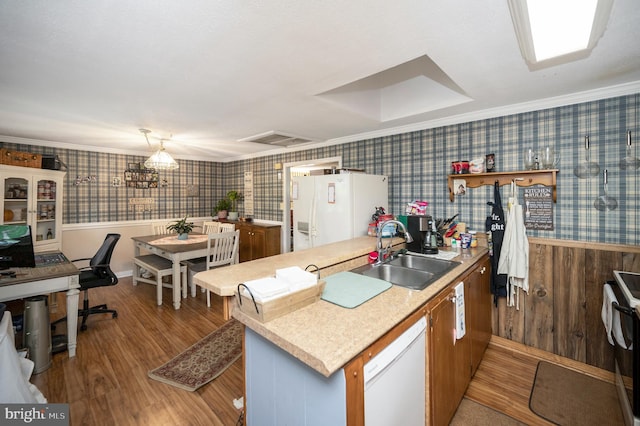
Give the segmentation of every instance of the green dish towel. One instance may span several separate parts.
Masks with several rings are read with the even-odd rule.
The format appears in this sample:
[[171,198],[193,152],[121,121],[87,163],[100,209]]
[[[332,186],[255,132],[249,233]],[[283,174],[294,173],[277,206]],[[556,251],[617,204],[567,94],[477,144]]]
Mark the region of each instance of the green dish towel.
[[325,278],[325,287],[321,299],[349,309],[354,308],[383,292],[390,288],[392,284],[386,281],[380,279],[368,277],[360,274],[349,272],[341,272]]

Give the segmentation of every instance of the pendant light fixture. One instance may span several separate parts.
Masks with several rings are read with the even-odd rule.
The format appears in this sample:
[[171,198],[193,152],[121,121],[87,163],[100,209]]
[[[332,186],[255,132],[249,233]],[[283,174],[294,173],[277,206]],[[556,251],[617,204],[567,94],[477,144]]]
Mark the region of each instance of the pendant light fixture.
[[[144,162],[145,167],[150,168],[161,170],[174,170],[179,168],[179,164],[165,151],[163,144],[164,139],[160,139],[160,148]],[[138,129],[145,137],[149,146],[151,147],[148,137],[148,133],[151,131],[147,129]]]

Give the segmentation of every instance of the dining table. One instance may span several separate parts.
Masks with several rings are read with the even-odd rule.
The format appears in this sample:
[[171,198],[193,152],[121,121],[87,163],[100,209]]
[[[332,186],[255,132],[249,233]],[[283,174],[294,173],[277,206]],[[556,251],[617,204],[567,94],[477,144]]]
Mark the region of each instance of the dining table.
[[[134,244],[134,256],[140,256],[143,250],[165,258],[172,261],[172,283],[180,283],[181,275],[180,270],[182,261],[203,257],[207,256],[207,234],[195,233],[190,233],[187,239],[178,239],[177,234],[151,235],[132,237]],[[180,309],[181,299],[181,285],[173,284],[172,295],[174,309]]]

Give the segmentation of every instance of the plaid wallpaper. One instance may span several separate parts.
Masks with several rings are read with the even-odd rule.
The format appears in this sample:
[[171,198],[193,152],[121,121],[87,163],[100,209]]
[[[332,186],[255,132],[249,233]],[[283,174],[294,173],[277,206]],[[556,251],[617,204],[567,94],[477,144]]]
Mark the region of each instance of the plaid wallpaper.
[[[58,155],[69,167],[65,184],[64,223],[82,223],[165,218],[183,216],[209,216],[217,200],[230,189],[242,190],[245,170],[253,172],[255,219],[281,221],[282,185],[273,164],[341,156],[344,167],[365,169],[367,173],[389,175],[390,213],[403,214],[405,202],[415,199],[428,200],[430,213],[437,217],[449,217],[456,214],[472,229],[482,231],[490,208],[485,202],[493,200],[492,186],[468,189],[465,196],[457,197],[453,203],[448,198],[447,178],[451,161],[472,159],[495,153],[497,171],[514,171],[524,169],[522,157],[525,148],[541,149],[550,145],[560,154],[557,191],[558,199],[554,207],[554,231],[528,231],[529,236],[636,245],[640,243],[639,170],[622,170],[618,163],[625,155],[627,129],[632,131],[634,155],[640,156],[636,146],[640,144],[640,94],[626,96],[483,120],[331,146],[226,163],[219,163],[179,160],[180,170],[160,173],[160,180],[167,179],[167,186],[154,189],[135,189],[124,186],[124,171],[129,163],[145,161],[140,157],[10,144],[3,145],[11,149]],[[603,193],[602,175],[588,179],[578,179],[572,169],[585,160],[584,135],[590,135],[590,158],[608,171],[608,193],[618,200],[618,209],[602,213],[593,207],[594,200]],[[154,210],[145,212],[136,212],[129,208],[129,198],[155,198]],[[198,196],[186,196],[187,185],[198,185]],[[76,177],[96,176],[96,180],[75,185]],[[123,181],[120,187],[112,187],[112,177],[120,177]],[[501,192],[504,205],[508,195],[506,185]],[[518,197],[523,204],[522,189]],[[240,215],[244,207],[239,202]]]
[[[493,201],[493,186],[467,189],[465,196],[457,197],[453,203],[449,201],[447,183],[451,161],[472,159],[495,153],[497,171],[524,170],[523,153],[527,147],[537,151],[551,145],[559,154],[557,189],[557,202],[553,205],[554,231],[527,230],[529,236],[635,245],[640,244],[640,170],[622,170],[618,163],[626,154],[626,131],[631,130],[633,155],[640,157],[640,94],[626,96],[512,115],[366,140],[328,147],[224,164],[227,186],[241,187],[244,170],[254,171],[256,218],[282,220],[279,209],[282,188],[272,164],[342,156],[344,168],[364,168],[367,173],[389,175],[390,212],[401,215],[408,201],[419,199],[429,201],[429,212],[436,217],[449,217],[455,214],[471,228],[483,232],[485,218],[491,211],[486,201]],[[599,163],[601,175],[588,179],[578,179],[572,171],[585,159],[584,138],[587,134],[590,138],[590,160]],[[604,193],[602,171],[606,168],[608,172],[608,193],[618,200],[618,209],[601,213],[592,206],[596,198]],[[510,187],[504,186],[500,191],[505,207]],[[522,188],[518,192],[520,204],[524,204]]]

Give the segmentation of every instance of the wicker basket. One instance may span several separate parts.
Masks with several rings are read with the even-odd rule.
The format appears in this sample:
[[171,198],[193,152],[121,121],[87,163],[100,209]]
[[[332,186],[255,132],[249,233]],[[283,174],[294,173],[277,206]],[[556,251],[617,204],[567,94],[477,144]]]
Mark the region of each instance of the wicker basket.
[[32,153],[15,151],[9,150],[5,148],[0,148],[0,164],[6,165],[26,167],[35,168],[41,168],[42,164],[42,155]]
[[288,293],[280,297],[264,302],[257,301],[253,299],[252,295],[248,296],[243,293],[242,288],[246,288],[250,292],[244,284],[239,284],[236,296],[236,304],[243,313],[261,322],[267,322],[299,309],[303,307],[319,301],[322,295],[325,285],[325,281],[319,281],[316,285],[294,292]]

